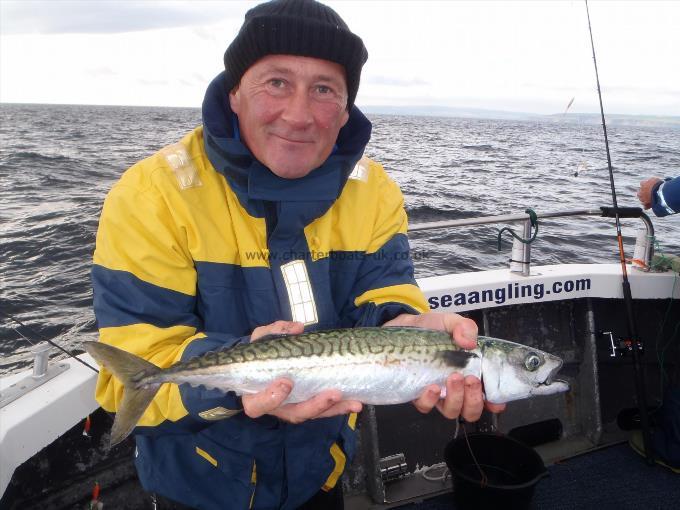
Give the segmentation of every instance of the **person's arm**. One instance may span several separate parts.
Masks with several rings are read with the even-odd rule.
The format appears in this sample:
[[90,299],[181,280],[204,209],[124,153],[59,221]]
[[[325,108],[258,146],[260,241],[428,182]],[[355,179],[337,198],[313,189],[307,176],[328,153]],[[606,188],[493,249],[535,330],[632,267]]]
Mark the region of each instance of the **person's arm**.
[[382,168],[377,165],[372,170],[375,174],[372,188],[378,195],[373,221],[371,238],[358,271],[350,299],[342,313],[343,321],[354,327],[379,326],[401,314],[419,314],[427,311],[429,307],[414,277],[414,269],[407,234],[408,221],[404,206],[403,196],[397,184],[389,178]]
[[[248,341],[249,337],[204,331],[200,317],[196,315],[196,285],[197,275],[188,246],[187,232],[176,224],[171,210],[140,169],[133,167],[113,188],[107,197],[101,214],[92,271],[95,310],[101,341],[133,353],[165,369],[179,361],[243,341]],[[164,384],[138,423],[143,426],[156,427],[167,422],[181,422],[192,428],[208,422],[200,414],[215,408],[240,409],[240,400],[232,393],[227,394],[184,385]],[[107,370],[102,369],[97,383],[96,398],[105,410],[116,411],[122,399],[123,387]]]
[[641,182],[637,195],[645,210],[651,208],[655,215],[661,217],[680,212],[680,177],[670,178],[663,180],[657,177],[652,177]]

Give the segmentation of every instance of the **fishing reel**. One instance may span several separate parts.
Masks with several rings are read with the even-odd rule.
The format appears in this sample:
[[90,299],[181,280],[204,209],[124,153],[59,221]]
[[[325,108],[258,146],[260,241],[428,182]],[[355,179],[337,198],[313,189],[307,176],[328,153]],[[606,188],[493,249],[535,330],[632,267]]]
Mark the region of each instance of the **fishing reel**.
[[610,351],[610,357],[625,356],[632,353],[634,348],[637,348],[637,350],[640,354],[644,354],[644,347],[642,342],[618,337],[615,341],[613,332],[609,331],[605,331],[600,334],[609,337]]

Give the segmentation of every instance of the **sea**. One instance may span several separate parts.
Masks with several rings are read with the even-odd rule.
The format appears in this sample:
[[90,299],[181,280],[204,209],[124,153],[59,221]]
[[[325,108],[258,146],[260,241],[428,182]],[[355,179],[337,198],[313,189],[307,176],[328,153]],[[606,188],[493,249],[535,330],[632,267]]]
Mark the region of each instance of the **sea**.
[[[127,168],[166,145],[174,142],[202,122],[199,108],[0,104],[0,376],[30,367],[32,344],[47,337],[69,350],[78,351],[82,341],[97,338],[89,274],[99,216],[106,193]],[[588,209],[613,205],[603,135],[601,126],[559,119],[503,120],[370,114],[374,132],[365,154],[382,163],[403,191],[410,224],[490,215],[523,213],[529,207],[539,216],[539,233],[532,247],[532,264],[618,262],[615,225],[612,219],[592,217],[541,220],[541,213]],[[608,125],[609,140],[619,206],[637,206],[636,191],[641,180],[649,176],[680,176],[680,129],[671,125]],[[410,236],[417,277],[508,267],[511,243],[507,233],[498,252],[497,235],[503,224],[414,232]],[[660,252],[680,254],[680,215],[666,218],[653,218]],[[622,220],[626,251],[631,256],[639,220]]]

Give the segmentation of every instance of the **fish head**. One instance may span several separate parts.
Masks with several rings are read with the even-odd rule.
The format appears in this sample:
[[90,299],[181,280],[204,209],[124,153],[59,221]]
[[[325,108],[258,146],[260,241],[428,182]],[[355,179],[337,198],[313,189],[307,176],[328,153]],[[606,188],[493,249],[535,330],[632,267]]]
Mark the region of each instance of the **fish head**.
[[570,388],[567,382],[555,378],[563,363],[561,358],[551,354],[522,344],[487,337],[481,340],[483,353],[482,366],[482,378],[486,400],[495,403],[503,403],[539,395],[548,395],[566,391]]

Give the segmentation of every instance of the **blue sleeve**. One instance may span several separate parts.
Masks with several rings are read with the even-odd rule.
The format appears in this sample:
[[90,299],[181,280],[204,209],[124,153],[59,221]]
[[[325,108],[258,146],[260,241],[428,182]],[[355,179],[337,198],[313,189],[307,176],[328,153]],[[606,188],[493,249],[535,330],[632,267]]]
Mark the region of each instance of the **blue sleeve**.
[[652,195],[652,209],[655,215],[661,217],[680,212],[680,177],[675,177],[659,183],[653,188]]

